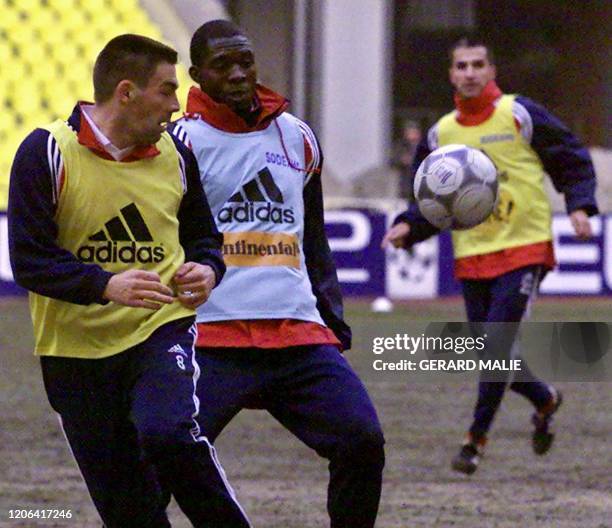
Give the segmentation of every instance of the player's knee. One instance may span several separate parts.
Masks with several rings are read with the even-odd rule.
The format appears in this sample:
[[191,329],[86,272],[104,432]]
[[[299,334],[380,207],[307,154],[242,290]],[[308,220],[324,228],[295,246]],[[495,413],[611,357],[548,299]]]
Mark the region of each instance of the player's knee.
[[184,442],[191,438],[189,429],[191,424],[185,424],[178,420],[172,419],[172,417],[168,417],[164,419],[158,418],[154,420],[148,420],[138,425],[138,430],[140,439],[145,446],[153,448],[158,448]]
[[385,459],[384,446],[385,442],[383,434],[381,430],[373,431],[367,435],[364,436],[357,445],[358,450],[362,455],[365,463],[371,466],[375,466],[381,469],[384,465]]
[[351,460],[355,464],[362,466],[377,467],[381,469],[384,465],[385,458],[384,447],[385,441],[383,433],[379,426],[370,426],[352,434],[349,438],[347,438],[340,449],[341,456],[347,460]]

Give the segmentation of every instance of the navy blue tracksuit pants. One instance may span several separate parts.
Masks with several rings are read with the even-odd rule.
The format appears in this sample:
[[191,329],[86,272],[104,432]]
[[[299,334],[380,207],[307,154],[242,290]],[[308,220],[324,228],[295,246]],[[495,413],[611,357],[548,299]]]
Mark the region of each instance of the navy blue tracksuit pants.
[[265,409],[299,439],[329,461],[330,476],[327,505],[332,528],[372,528],[375,523],[380,497],[384,462],[383,435],[375,410],[364,386],[337,348],[329,345],[313,345],[280,349],[234,348],[197,348],[197,358],[202,370],[202,377],[198,386],[200,413],[198,420],[212,442],[235,415],[243,408]]
[[193,317],[169,323],[161,327],[142,343],[116,355],[101,359],[81,359],[57,357],[41,357],[44,383],[51,406],[59,413],[64,431],[96,507],[107,528],[154,528],[170,526],[165,511],[167,497],[162,489],[171,492],[194,526],[204,528],[242,528],[250,525],[226,480],[213,448],[195,421],[199,405],[195,390],[199,375],[194,348],[196,331]]
[[[519,323],[523,318],[531,301],[536,295],[539,282],[543,276],[542,266],[532,265],[511,271],[496,278],[485,280],[461,280],[468,319],[471,322],[496,322]],[[489,430],[496,412],[500,405],[509,379],[505,381],[483,382],[479,383],[477,400],[470,432],[475,439],[485,436]],[[551,392],[547,385],[532,374],[523,360],[520,380],[510,381],[510,389],[522,395],[531,401],[537,409],[550,402]],[[490,325],[487,329],[487,347],[495,351],[495,358],[518,359],[515,340],[518,325]]]

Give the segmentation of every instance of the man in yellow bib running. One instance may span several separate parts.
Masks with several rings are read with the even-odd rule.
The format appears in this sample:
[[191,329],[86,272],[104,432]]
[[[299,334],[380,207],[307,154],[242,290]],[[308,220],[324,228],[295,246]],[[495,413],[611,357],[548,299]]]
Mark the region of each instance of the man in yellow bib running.
[[[452,232],[456,276],[461,282],[469,322],[518,322],[523,319],[545,273],[555,266],[551,227],[551,207],[543,185],[544,173],[548,174],[557,190],[565,195],[566,207],[577,238],[591,237],[589,216],[599,213],[594,197],[595,175],[589,153],[562,123],[541,106],[522,96],[503,94],[495,82],[496,70],[490,48],[478,40],[462,38],[450,50],[450,81],[456,90],[454,111],[442,117],[430,130],[419,146],[413,164],[414,173],[428,153],[439,147],[450,144],[464,144],[481,149],[496,163],[500,174],[500,196],[497,210],[482,224],[469,230]],[[562,400],[560,392],[535,377],[523,361],[521,379],[480,383],[473,421],[464,444],[452,463],[453,469],[470,475],[476,470],[494,417],[507,387],[525,397],[534,405],[532,445],[535,454],[545,454],[550,448],[554,437],[548,426]],[[383,240],[383,245],[407,248],[439,232],[420,213],[414,201],[408,210],[397,217]],[[515,325],[491,325],[498,331],[488,335],[487,345],[498,354],[516,357]]]

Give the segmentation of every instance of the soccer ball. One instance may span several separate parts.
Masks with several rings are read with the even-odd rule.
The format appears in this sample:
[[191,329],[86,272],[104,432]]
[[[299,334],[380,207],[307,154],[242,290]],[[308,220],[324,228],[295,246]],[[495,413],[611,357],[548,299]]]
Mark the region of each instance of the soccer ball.
[[370,307],[372,312],[385,313],[392,312],[394,307],[392,301],[386,297],[378,297],[371,303]]
[[483,222],[494,210],[498,196],[498,187],[497,170],[491,159],[480,150],[463,145],[448,145],[432,151],[422,162],[417,171],[414,182],[414,194],[421,213],[431,224],[440,229],[452,228],[460,230],[472,228]]

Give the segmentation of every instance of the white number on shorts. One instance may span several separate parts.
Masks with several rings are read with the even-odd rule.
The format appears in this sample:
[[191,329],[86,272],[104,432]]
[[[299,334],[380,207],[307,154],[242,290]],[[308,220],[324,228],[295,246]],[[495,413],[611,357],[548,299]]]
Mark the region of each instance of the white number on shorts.
[[182,370],[184,370],[186,369],[183,356],[177,354],[176,359],[178,367]]

